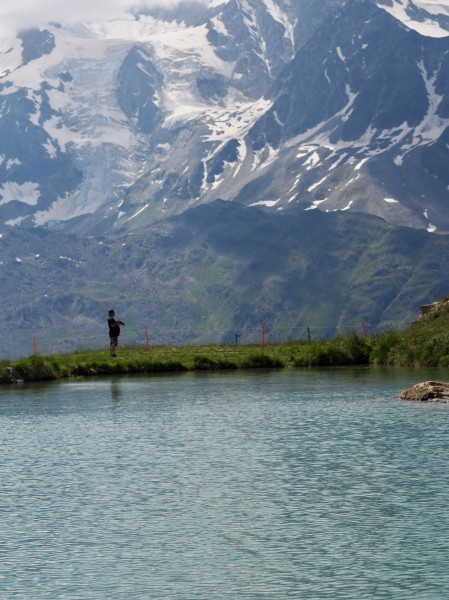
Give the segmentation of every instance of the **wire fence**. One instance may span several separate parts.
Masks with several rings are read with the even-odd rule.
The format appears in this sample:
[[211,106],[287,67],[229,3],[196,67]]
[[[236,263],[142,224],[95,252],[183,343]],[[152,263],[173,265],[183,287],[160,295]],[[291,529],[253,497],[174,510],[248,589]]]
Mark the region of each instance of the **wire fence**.
[[[187,329],[154,327],[145,324],[139,326],[123,327],[119,339],[119,346],[140,347],[144,350],[150,350],[156,346],[174,346],[189,345],[193,346],[253,344],[262,346],[272,343],[285,343],[293,341],[313,341],[327,339],[340,335],[355,333],[362,337],[370,337],[391,330],[397,330],[410,324],[409,323],[398,325],[389,324],[373,325],[362,320],[357,323],[336,326],[306,325],[291,327],[261,322],[258,326],[239,329],[223,328],[208,329],[202,328]],[[109,339],[107,329],[102,332],[94,331],[77,331],[76,335],[45,331],[37,334],[31,333],[20,340],[16,348],[12,347],[12,355],[23,356],[33,354],[47,355],[90,349],[109,348]]]

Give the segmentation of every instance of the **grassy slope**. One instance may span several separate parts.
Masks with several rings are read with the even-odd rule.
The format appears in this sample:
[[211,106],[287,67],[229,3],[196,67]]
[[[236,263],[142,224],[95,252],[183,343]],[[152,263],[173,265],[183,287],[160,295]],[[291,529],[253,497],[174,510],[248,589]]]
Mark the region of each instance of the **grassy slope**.
[[412,326],[401,332],[394,332],[386,333],[379,337],[371,352],[371,360],[386,364],[401,366],[424,366],[449,367],[449,298],[448,296],[435,305],[433,310],[416,321]]

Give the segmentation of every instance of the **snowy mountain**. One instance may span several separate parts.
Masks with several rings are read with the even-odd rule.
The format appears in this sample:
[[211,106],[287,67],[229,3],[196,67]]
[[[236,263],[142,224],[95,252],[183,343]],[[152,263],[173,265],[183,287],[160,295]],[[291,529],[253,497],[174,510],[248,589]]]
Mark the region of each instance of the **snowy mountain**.
[[157,343],[230,341],[238,330],[246,341],[257,341],[262,319],[272,340],[300,337],[310,328],[323,337],[359,326],[362,318],[372,332],[409,323],[422,305],[447,294],[447,247],[449,228],[449,2],[390,0],[220,0],[187,1],[131,12],[107,21],[76,23],[54,22],[0,38],[0,301],[4,307],[0,321],[4,336],[0,357],[29,353],[33,334],[38,336],[42,352],[104,343],[104,313],[111,306],[126,313],[126,343],[138,343],[147,323]]
[[134,229],[218,198],[285,211],[298,204],[305,210],[350,210],[379,215],[393,223],[442,232],[449,232],[448,126],[449,122],[449,1],[401,0],[316,0],[211,0],[208,4],[193,2],[133,13],[109,22],[76,24],[53,23],[0,40],[0,223],[50,226],[85,233],[106,233],[117,228]]
[[[272,99],[272,105],[255,125],[246,140],[255,155],[258,150],[267,161],[269,156],[276,156],[276,161],[235,196],[241,201],[249,202],[254,189],[263,189],[264,200],[274,206],[285,208],[289,202],[300,202],[305,209],[352,210],[378,215],[395,224],[449,232],[448,195],[448,127],[449,123],[448,98],[448,33],[415,8],[412,15],[421,19],[411,21],[404,3],[395,3],[383,10],[369,2],[360,2],[350,6],[343,6],[339,14],[323,22],[315,37],[303,46],[287,67]],[[297,174],[293,184],[289,173]]]
[[[186,168],[172,163],[177,146],[182,146],[193,127],[197,132],[197,144],[204,145],[195,156],[200,165],[212,142],[203,142],[203,135],[213,136],[232,113],[235,121],[251,122],[268,103],[258,100],[273,80],[273,75],[293,54],[292,30],[289,19],[277,4],[269,0],[262,3],[222,3],[207,9],[202,5],[182,5],[184,10],[157,16],[139,14],[117,21],[84,25],[49,24],[45,29],[23,32],[1,44],[0,65],[0,220],[12,224],[27,222],[38,225],[71,221],[88,216],[89,227],[95,214],[118,216],[118,207],[126,190],[147,173],[166,171],[164,179],[154,177],[158,189],[170,188],[170,182],[179,177],[187,189],[185,196],[202,194],[202,178],[181,177]],[[266,47],[264,35],[273,40],[272,46]],[[228,33],[227,27],[232,27],[236,33]],[[248,68],[253,75],[246,77]]]

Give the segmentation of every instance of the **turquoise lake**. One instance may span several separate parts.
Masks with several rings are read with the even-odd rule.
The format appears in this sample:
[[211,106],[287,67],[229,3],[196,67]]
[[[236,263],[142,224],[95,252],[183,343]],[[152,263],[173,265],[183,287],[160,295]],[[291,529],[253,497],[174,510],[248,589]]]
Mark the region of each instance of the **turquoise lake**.
[[0,387],[1,481],[0,504],[0,599],[132,600],[141,599],[209,600],[214,599],[435,599],[449,598],[449,405],[404,402],[394,397],[398,391],[425,379],[449,380],[448,371],[357,369],[214,373],[85,380],[46,384]]

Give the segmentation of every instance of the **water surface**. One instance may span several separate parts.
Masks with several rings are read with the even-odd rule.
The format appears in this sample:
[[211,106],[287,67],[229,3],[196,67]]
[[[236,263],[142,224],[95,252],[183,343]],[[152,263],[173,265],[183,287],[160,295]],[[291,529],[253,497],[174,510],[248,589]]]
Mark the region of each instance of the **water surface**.
[[363,598],[440,599],[449,597],[449,478],[448,457],[449,405],[409,403],[396,399],[395,392],[425,379],[447,379],[445,372],[369,369],[340,369],[211,374],[192,374],[76,381],[28,386],[0,386],[1,483],[0,504],[0,598],[10,599],[243,599],[359,599]]

